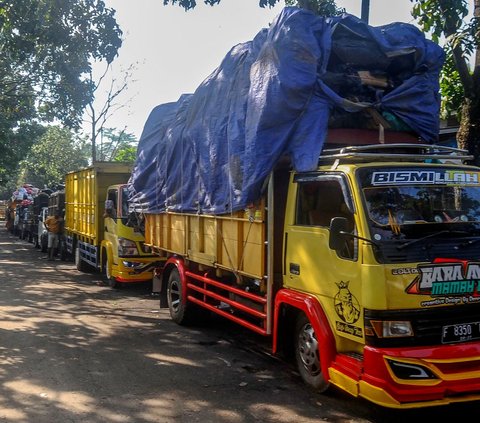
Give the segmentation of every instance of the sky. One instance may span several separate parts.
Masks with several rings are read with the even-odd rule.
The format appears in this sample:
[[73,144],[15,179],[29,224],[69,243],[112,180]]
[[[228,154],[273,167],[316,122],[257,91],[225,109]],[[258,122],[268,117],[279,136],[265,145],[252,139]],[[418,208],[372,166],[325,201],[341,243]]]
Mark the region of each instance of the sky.
[[[116,18],[124,34],[124,42],[114,63],[112,74],[118,79],[131,64],[137,64],[127,91],[123,92],[118,103],[124,106],[111,115],[106,124],[107,128],[123,129],[139,138],[149,113],[156,105],[177,100],[184,93],[192,93],[205,78],[217,68],[228,51],[236,44],[251,40],[263,28],[268,26],[284,7],[284,1],[282,0],[273,8],[260,8],[257,0],[222,0],[220,4],[212,7],[204,4],[202,0],[197,0],[197,7],[187,12],[178,6],[163,6],[163,0],[104,0],[107,6],[116,10]],[[412,3],[408,0],[370,0],[370,24],[374,26],[382,25],[396,21],[413,23],[410,13]],[[361,0],[337,0],[337,6],[345,8],[348,13],[360,16]],[[98,104],[102,103],[104,90],[101,86],[98,92]],[[96,67],[97,71],[104,68]]]

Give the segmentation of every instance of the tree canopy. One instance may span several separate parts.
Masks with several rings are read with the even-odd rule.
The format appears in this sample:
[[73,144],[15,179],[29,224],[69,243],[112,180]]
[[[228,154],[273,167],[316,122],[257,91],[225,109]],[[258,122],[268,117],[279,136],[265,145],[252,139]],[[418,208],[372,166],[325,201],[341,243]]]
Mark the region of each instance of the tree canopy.
[[[34,122],[29,123],[23,123],[18,126],[15,131],[5,131],[0,139],[0,185],[8,190],[15,185],[18,172],[19,163],[26,157],[30,149],[45,132],[45,128]],[[0,190],[0,196],[3,196],[4,191]],[[1,112],[0,117],[1,120]]]
[[134,162],[136,155],[136,151],[138,142],[133,134],[129,133],[124,130],[118,130],[111,128],[102,128],[100,135],[101,141],[97,146],[97,155],[99,161],[111,161]]
[[122,43],[122,33],[114,17],[115,11],[106,7],[102,0],[9,0],[0,2],[0,100],[1,114],[11,121],[12,126],[19,121],[37,116],[47,119],[56,118],[68,126],[77,126],[86,105],[92,97],[92,91],[89,81],[85,76],[90,71],[92,60],[113,62]]
[[93,98],[94,89],[88,77],[93,61],[113,62],[122,43],[122,33],[115,19],[115,10],[106,7],[103,0],[0,0],[0,150],[5,153],[0,158],[0,179],[4,184],[13,178],[19,162],[42,133],[39,123],[56,120],[68,127],[78,128],[85,108]]
[[63,182],[66,173],[82,168],[88,165],[89,148],[81,140],[77,139],[69,129],[63,128],[57,126],[53,126],[48,128],[39,141],[34,145],[22,164],[22,173],[21,178],[23,182],[30,183],[40,188],[45,186],[50,187],[57,185]]
[[[480,164],[480,117],[480,54],[478,49],[480,44],[480,0],[473,0],[474,8],[471,19],[466,19],[469,11],[468,6],[468,0],[411,0],[413,7],[412,15],[417,18],[420,26],[425,32],[430,33],[433,39],[438,41],[442,36],[446,41],[446,48],[449,55],[444,72],[444,78],[451,78],[450,82],[443,80],[442,93],[449,95],[449,100],[453,101],[456,99],[461,101],[461,118],[460,127],[457,138],[459,146],[466,149],[475,156],[475,163]],[[455,86],[455,81],[459,81],[463,90],[459,93],[458,82]],[[473,71],[469,65],[470,61],[473,57]]]
[[[312,10],[321,15],[335,15],[344,10],[336,7],[335,0],[285,0],[285,3],[288,7],[293,5]],[[173,5],[177,5],[187,10],[193,9],[197,4],[197,0],[163,0],[164,5],[172,4]],[[259,7],[273,7],[281,0],[259,0]],[[203,0],[204,3],[212,6],[221,2],[221,0]]]

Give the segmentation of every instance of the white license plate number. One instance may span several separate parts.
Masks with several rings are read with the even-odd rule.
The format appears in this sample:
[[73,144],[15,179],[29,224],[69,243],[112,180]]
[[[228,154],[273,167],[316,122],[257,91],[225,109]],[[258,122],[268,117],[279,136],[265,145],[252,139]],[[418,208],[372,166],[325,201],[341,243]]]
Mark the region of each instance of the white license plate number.
[[478,339],[480,339],[480,322],[469,322],[471,323],[466,323],[450,325],[443,326],[442,331],[442,343],[446,344],[449,343],[455,343],[468,341]]

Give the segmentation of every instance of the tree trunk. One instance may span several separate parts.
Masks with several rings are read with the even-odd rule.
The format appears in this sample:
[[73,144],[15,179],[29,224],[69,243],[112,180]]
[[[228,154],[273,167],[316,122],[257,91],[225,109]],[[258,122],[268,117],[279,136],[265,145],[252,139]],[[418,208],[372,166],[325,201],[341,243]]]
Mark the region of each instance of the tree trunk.
[[[473,164],[480,165],[480,50],[477,48],[474,59],[474,67],[471,79],[472,83],[472,89],[469,95],[466,95],[462,108],[462,117],[459,130],[457,136],[457,142],[459,147],[468,150],[470,154],[474,156]],[[480,19],[480,0],[474,0],[474,16]]]
[[93,106],[93,103],[89,103],[88,107],[89,105],[91,116],[91,148],[92,164],[93,164],[97,161],[96,152],[97,148],[96,147],[96,140],[97,136],[96,123],[96,119],[95,110]]
[[458,147],[468,150],[468,152],[475,157],[471,164],[480,165],[480,104],[478,94],[473,98],[465,98],[462,108],[462,118],[457,136]]

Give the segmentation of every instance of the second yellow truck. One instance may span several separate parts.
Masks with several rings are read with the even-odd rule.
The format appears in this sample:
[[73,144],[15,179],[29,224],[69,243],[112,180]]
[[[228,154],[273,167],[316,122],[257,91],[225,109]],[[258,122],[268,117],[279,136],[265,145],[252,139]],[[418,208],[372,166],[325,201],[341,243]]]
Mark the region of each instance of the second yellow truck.
[[69,254],[73,255],[77,269],[82,272],[91,269],[101,270],[110,286],[117,288],[120,284],[152,280],[151,264],[157,260],[145,245],[143,235],[138,226],[137,221],[128,215],[126,184],[130,175],[131,167],[126,164],[111,162],[97,162],[91,167],[66,174],[65,189],[65,228],[64,232],[66,248]]

